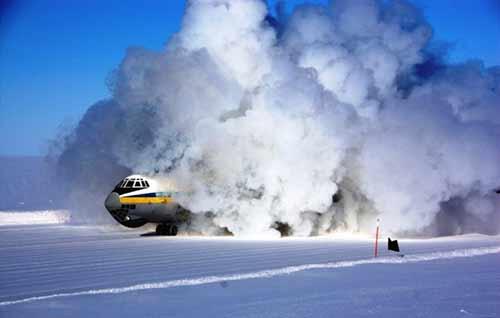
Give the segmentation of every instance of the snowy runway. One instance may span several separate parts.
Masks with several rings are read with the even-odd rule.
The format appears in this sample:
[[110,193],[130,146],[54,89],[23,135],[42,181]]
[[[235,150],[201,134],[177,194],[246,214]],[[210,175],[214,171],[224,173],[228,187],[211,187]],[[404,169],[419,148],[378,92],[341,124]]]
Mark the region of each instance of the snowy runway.
[[414,303],[426,303],[431,313],[453,317],[470,313],[477,316],[492,317],[500,315],[500,238],[477,235],[426,240],[408,240],[399,242],[406,256],[401,258],[382,252],[380,258],[372,259],[373,247],[372,241],[328,238],[288,239],[264,241],[229,238],[174,237],[139,236],[145,230],[129,231],[113,227],[82,227],[63,225],[1,226],[0,293],[0,313],[1,317],[28,316],[72,316],[107,315],[134,316],[139,315],[165,317],[178,316],[293,316],[326,316],[349,314],[368,316],[382,314],[397,316],[410,311]]

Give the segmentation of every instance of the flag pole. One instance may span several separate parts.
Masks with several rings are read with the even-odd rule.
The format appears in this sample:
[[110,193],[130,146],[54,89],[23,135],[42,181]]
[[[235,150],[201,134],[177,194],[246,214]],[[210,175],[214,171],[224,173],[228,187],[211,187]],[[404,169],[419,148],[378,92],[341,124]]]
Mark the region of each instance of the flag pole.
[[378,219],[377,218],[376,234],[375,239],[374,256],[375,257],[379,256],[378,255],[378,244],[379,230],[380,220]]

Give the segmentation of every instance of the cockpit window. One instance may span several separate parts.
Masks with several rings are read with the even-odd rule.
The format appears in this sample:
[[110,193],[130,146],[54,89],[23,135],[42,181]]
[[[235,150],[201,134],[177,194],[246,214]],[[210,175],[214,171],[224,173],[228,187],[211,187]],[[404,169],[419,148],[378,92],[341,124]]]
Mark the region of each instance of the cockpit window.
[[142,178],[126,178],[121,181],[121,182],[117,184],[114,190],[116,192],[120,194],[128,193],[134,191],[136,191],[142,189],[149,188],[150,186],[148,182]]
[[133,184],[133,180],[132,179],[128,179],[122,187],[125,188],[131,188]]
[[134,188],[141,188],[143,187],[141,181],[137,179],[137,181],[136,179],[133,185]]

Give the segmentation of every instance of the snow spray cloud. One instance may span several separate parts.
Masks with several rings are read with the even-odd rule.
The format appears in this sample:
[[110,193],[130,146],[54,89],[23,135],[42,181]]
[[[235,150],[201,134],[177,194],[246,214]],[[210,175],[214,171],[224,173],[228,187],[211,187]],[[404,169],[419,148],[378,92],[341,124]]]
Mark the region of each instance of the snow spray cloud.
[[288,16],[271,17],[265,2],[257,0],[188,0],[180,30],[168,43],[162,52],[132,47],[109,81],[113,97],[91,107],[74,132],[59,159],[60,165],[73,182],[107,193],[114,182],[129,172],[173,178],[190,192],[181,201],[196,214],[211,212],[213,223],[237,235],[279,236],[275,224],[288,224],[293,235],[309,235],[338,230],[371,231],[375,218],[381,218],[385,229],[390,232],[436,235],[470,232],[498,233],[500,229],[500,203],[493,191],[500,183],[500,71],[498,67],[485,69],[480,62],[447,65],[431,44],[432,30],[418,9],[404,1],[334,1],[329,5],[300,5]]

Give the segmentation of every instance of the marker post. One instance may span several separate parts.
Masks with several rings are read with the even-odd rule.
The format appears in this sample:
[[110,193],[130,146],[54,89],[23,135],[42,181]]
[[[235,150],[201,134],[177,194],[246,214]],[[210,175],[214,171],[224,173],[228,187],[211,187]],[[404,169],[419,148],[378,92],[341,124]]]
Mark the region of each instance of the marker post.
[[380,220],[378,219],[377,218],[376,234],[375,239],[374,256],[375,257],[379,256],[378,255],[378,244],[379,230]]

